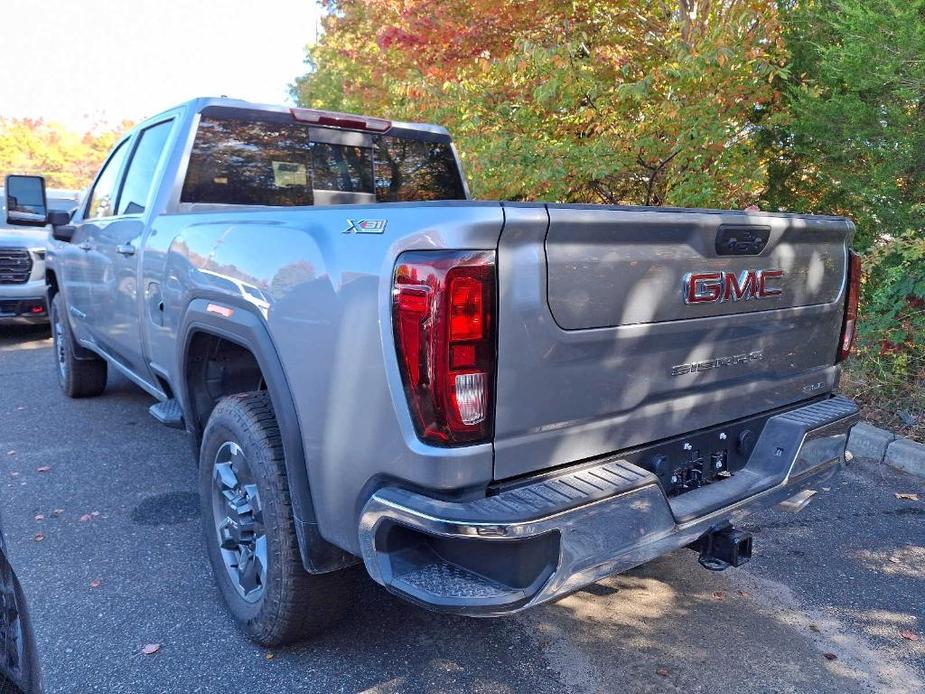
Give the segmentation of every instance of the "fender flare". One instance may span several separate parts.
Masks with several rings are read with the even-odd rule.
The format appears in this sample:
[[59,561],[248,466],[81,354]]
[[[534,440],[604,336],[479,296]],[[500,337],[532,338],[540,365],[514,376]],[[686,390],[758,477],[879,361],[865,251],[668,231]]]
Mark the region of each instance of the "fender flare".
[[357,563],[357,558],[323,539],[319,531],[308,479],[308,470],[295,403],[279,357],[266,325],[250,305],[243,305],[223,297],[221,304],[233,306],[234,312],[228,317],[209,312],[207,308],[209,301],[205,299],[195,299],[190,302],[179,327],[177,344],[182,347],[178,354],[176,395],[184,413],[187,430],[196,444],[201,443],[202,433],[199,424],[192,412],[188,381],[186,377],[190,344],[195,334],[204,333],[236,343],[253,354],[261,370],[274,410],[281,435],[296,531],[303,566],[309,573],[326,573]]

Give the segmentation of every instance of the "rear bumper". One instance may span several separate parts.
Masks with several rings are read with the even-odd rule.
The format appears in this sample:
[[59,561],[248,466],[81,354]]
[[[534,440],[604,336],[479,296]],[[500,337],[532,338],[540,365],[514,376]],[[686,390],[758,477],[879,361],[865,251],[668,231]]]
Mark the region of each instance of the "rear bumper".
[[372,578],[396,594],[431,609],[473,615],[501,615],[557,598],[609,575],[625,571],[695,541],[707,531],[750,510],[777,503],[829,477],[844,465],[847,436],[859,417],[857,406],[847,398],[837,397],[770,417],[745,467],[730,478],[669,499],[652,473],[616,457],[470,502],[451,503],[391,486],[374,492],[362,511],[359,533],[363,560]]

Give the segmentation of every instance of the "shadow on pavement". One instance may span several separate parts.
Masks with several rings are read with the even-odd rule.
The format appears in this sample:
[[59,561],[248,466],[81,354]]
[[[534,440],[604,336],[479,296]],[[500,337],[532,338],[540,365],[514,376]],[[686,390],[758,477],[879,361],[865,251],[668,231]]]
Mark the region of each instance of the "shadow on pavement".
[[[684,550],[584,589],[556,603],[503,619],[477,619],[437,615],[403,602],[366,579],[344,623],[309,642],[272,651],[254,646],[241,635],[223,608],[205,556],[197,514],[196,475],[185,436],[156,424],[145,411],[153,400],[116,374],[103,397],[68,402],[57,388],[47,330],[1,328],[0,373],[6,374],[0,413],[6,417],[0,471],[7,534],[33,612],[49,690],[66,692],[221,691],[400,692],[605,692],[924,691],[921,674],[874,646],[877,633],[887,633],[895,650],[898,626],[915,623],[923,578],[920,506],[898,502],[882,481],[871,476],[866,487],[852,477],[797,517],[763,514],[756,518],[756,557],[748,567],[715,575],[698,567],[694,553]],[[54,424],[54,436],[36,436],[35,417]],[[138,649],[147,642],[161,645],[156,656],[141,656]],[[888,578],[896,594],[879,595]],[[900,643],[907,650],[923,644]],[[833,531],[833,523],[852,532]]]
[[48,325],[0,325],[0,351],[14,351],[44,348],[50,346],[51,332]]

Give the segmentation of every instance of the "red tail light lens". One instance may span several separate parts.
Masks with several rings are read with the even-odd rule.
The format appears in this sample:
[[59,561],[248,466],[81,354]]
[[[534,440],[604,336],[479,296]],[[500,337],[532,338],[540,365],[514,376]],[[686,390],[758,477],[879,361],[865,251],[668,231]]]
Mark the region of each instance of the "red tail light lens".
[[839,346],[839,351],[837,361],[842,361],[850,355],[855,341],[858,312],[860,285],[862,273],[862,265],[860,256],[853,251],[849,251],[848,286],[845,314]]
[[494,253],[489,251],[433,252],[407,252],[400,257],[395,269],[393,287],[393,327],[403,384],[418,434],[423,441],[439,445],[459,445],[487,440],[491,434],[495,364],[495,326],[494,313],[496,286]]

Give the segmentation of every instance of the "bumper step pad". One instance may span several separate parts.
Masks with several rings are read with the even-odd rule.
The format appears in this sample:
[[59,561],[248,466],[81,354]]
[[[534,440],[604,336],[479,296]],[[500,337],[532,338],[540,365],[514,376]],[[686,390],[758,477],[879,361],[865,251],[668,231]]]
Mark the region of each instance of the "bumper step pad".
[[730,478],[669,499],[655,475],[616,456],[502,489],[494,495],[463,502],[440,501],[396,486],[376,490],[363,509],[359,530],[360,551],[371,577],[396,594],[431,609],[473,615],[503,615],[556,598],[609,575],[623,571],[690,544],[729,521],[736,511],[773,505],[830,476],[843,464],[848,433],[859,417],[856,404],[840,396],[769,417],[746,465]]
[[452,599],[478,599],[484,601],[496,602],[507,599],[512,592],[510,588],[465,569],[445,562],[435,562],[430,564],[416,567],[396,577],[396,583],[404,583],[409,592],[442,596]]

